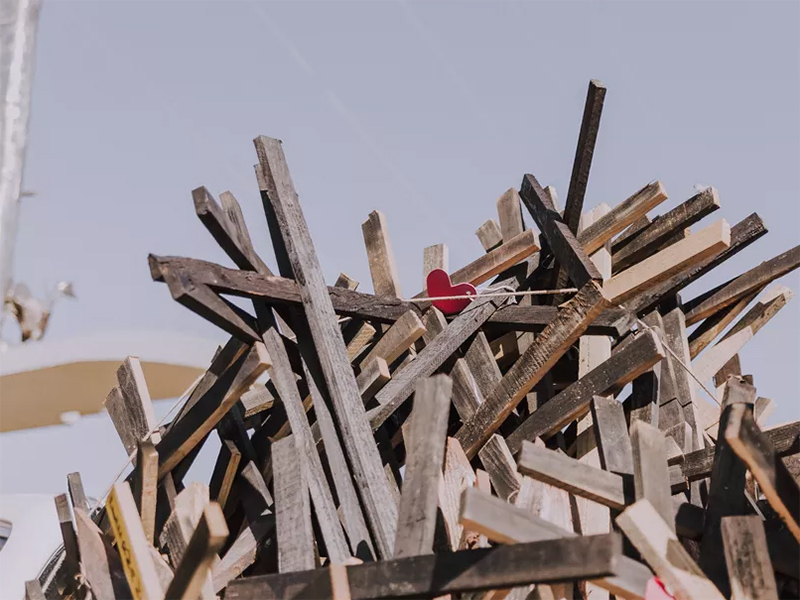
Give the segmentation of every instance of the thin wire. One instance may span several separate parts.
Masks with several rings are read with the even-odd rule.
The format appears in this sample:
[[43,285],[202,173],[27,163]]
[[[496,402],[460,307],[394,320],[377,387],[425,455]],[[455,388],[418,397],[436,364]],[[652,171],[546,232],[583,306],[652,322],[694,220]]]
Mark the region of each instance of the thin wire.
[[493,297],[509,297],[526,295],[530,296],[539,295],[549,295],[567,293],[574,293],[578,292],[578,288],[561,288],[563,289],[543,290],[515,291],[507,292],[496,292],[476,294],[455,295],[449,296],[436,296],[419,298],[403,299],[403,301],[413,303],[425,303],[437,300],[474,299]]
[[[157,432],[160,427],[186,400],[196,387],[205,374],[204,370],[183,393],[159,422],[146,434],[145,439],[150,437],[153,433]],[[97,500],[89,514],[95,514],[101,504],[109,494],[114,485],[122,475],[127,467],[131,464],[136,454],[136,450],[130,454],[113,479],[111,483],[104,493]]]

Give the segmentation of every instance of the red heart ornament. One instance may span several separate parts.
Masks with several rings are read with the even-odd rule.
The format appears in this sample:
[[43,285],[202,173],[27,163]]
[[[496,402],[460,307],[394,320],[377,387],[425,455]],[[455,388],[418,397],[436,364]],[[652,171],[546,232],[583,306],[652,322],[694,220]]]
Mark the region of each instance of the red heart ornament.
[[[462,283],[457,285],[453,285],[447,272],[441,269],[434,269],[428,274],[426,282],[427,293],[428,297],[455,296],[462,296],[466,295],[477,296],[476,288],[471,283]],[[468,306],[473,301],[464,297],[463,299],[437,300],[432,301],[433,305],[447,315],[458,313]]]

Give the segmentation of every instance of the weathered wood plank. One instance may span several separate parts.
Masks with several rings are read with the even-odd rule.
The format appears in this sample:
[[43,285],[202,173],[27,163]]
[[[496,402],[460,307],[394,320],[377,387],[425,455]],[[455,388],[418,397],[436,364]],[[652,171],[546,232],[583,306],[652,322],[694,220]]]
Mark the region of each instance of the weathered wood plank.
[[645,259],[616,275],[605,283],[604,290],[614,303],[625,302],[645,290],[691,268],[706,259],[717,255],[731,246],[731,230],[727,222],[723,219]]
[[99,600],[114,600],[131,595],[126,581],[119,555],[113,550],[109,540],[105,538],[98,526],[91,520],[83,508],[74,506],[74,513],[78,545],[81,557],[81,571],[92,590],[93,596]]
[[488,252],[496,248],[503,243],[502,233],[498,224],[493,218],[484,223],[477,229],[475,233],[485,251]]
[[449,273],[449,256],[448,247],[441,243],[424,248],[423,255],[423,287],[425,287],[425,283],[430,272],[435,269],[441,269]]
[[800,542],[800,485],[791,475],[767,435],[761,432],[753,418],[752,412],[744,408],[732,406],[727,423],[720,422],[721,440],[718,440],[718,447],[723,438],[736,455],[747,467],[756,480],[771,506],[784,522],[796,539]]
[[478,455],[484,468],[489,475],[496,495],[506,501],[513,503],[521,487],[521,477],[517,472],[516,463],[504,440],[500,435],[494,434],[479,451]]
[[723,600],[724,596],[719,591],[705,576],[680,543],[676,535],[663,520],[657,511],[646,499],[641,499],[627,509],[615,520],[621,529],[677,600]]
[[620,475],[634,475],[634,463],[631,442],[622,405],[612,397],[594,396],[591,402],[591,409],[600,462],[604,470]]
[[410,311],[402,316],[391,326],[387,329],[366,355],[361,362],[361,367],[365,370],[369,368],[370,362],[379,357],[384,359],[389,364],[393,363],[404,352],[423,336],[426,330],[425,326],[416,312]]
[[220,451],[211,478],[209,486],[210,492],[210,498],[215,501],[224,509],[226,504],[241,461],[241,453],[236,446],[231,440],[222,439]]
[[334,283],[334,287],[340,287],[345,288],[349,290],[356,291],[359,285],[359,282],[353,279],[345,273],[340,273],[337,278],[336,282]]
[[611,394],[619,390],[664,358],[666,354],[657,336],[650,330],[637,335],[632,342],[613,354],[609,359],[558,394],[530,415],[506,440],[513,454],[520,449],[523,440],[532,440],[537,437],[549,437],[587,410],[593,396]]
[[731,600],[777,600],[779,596],[772,565],[770,561],[766,535],[762,521],[757,515],[749,516],[729,516],[722,519],[721,528],[724,551],[730,580]]
[[33,579],[25,582],[25,600],[46,600],[44,592],[38,579]]
[[709,187],[667,212],[655,218],[652,223],[641,231],[635,238],[624,244],[616,244],[612,249],[613,254],[612,259],[614,273],[619,272],[642,260],[655,251],[677,232],[689,227],[720,208],[720,202],[716,189]]
[[665,298],[671,298],[682,289],[698,279],[754,242],[767,233],[767,229],[762,220],[756,213],[753,213],[735,225],[731,227],[731,236],[730,247],[716,256],[703,260],[697,265],[682,273],[673,276],[664,282],[640,294],[626,303],[627,307],[638,314],[646,313],[654,309]]
[[133,490],[137,508],[139,512],[145,536],[149,543],[153,544],[155,539],[156,517],[157,484],[158,478],[158,454],[152,442],[146,441],[139,441],[137,456],[137,462],[134,472]]
[[442,513],[450,549],[454,551],[464,548],[463,527],[459,522],[459,512],[461,504],[461,497],[464,490],[475,485],[476,476],[466,456],[455,438],[448,437],[446,442],[443,477],[439,487],[439,506]]
[[743,297],[737,302],[728,306],[705,320],[690,334],[688,339],[689,343],[690,357],[694,359],[713,342],[716,337],[723,332],[744,309],[755,299],[762,288],[753,293]]
[[89,503],[84,490],[81,477],[79,472],[75,472],[67,474],[67,479],[69,495],[74,509],[79,508],[88,513],[90,509]]
[[710,292],[685,303],[684,307],[687,325],[692,325],[737,301],[746,295],[778,278],[792,271],[800,266],[800,245],[789,250],[769,260],[762,263]]
[[390,242],[386,217],[381,211],[375,210],[369,214],[368,218],[362,225],[362,232],[366,249],[371,277],[375,294],[379,296],[385,296],[402,297],[402,293],[393,253]]
[[634,490],[636,500],[647,499],[660,515],[671,530],[675,531],[674,511],[672,503],[670,483],[664,434],[656,428],[641,421],[631,423],[630,433],[634,470],[633,476]]
[[456,436],[468,456],[474,456],[480,447],[494,432],[515,407],[578,338],[585,330],[588,323],[608,304],[598,284],[591,281],[567,303],[559,308],[559,315],[536,339],[506,374],[476,411],[472,418],[461,427]]
[[304,470],[297,467],[301,460],[292,435],[271,444],[271,449],[275,500],[279,571],[283,573],[316,568],[316,564],[309,492]]
[[[469,488],[464,491],[461,506],[460,521],[464,528],[485,535],[494,542],[502,544],[515,544],[538,541],[547,541],[563,538],[575,538],[577,534],[537,516],[528,510],[513,505],[474,488]],[[619,560],[615,575],[601,579],[593,579],[591,582],[627,600],[640,600],[644,599],[647,582],[652,576],[648,568],[640,563],[622,555]]]
[[119,482],[114,484],[106,502],[106,510],[122,561],[123,566],[130,590],[134,600],[146,600],[150,598],[161,598],[164,594],[149,551],[150,545],[146,539],[132,493],[127,482]]
[[[574,285],[581,288],[591,280],[600,280],[601,276],[589,259],[581,244],[577,241],[570,227],[562,220],[548,194],[539,184],[533,175],[525,174],[520,191],[520,197],[547,241],[558,263],[564,267]],[[574,227],[577,231],[577,219]]]
[[[358,392],[354,374],[347,358],[346,349],[317,256],[289,172],[280,141],[261,136],[255,142],[264,181],[265,208],[271,220],[277,224],[273,233],[286,249],[291,269],[299,286],[305,314],[323,373],[342,440],[380,556],[389,558],[393,550],[397,519],[396,506],[383,470],[380,456],[365,415],[365,408]],[[383,292],[400,295],[399,289],[387,290]],[[388,245],[384,235],[380,245],[385,249]]]
[[213,559],[224,544],[229,533],[222,510],[218,504],[212,502],[206,506],[190,540],[182,559],[176,569],[173,579],[166,591],[165,598],[184,600],[192,600],[198,598],[210,572]]
[[[721,436],[716,445],[704,525],[703,540],[700,550],[699,565],[724,595],[730,594],[727,568],[723,554],[719,552],[722,541],[720,526],[722,517],[746,514],[747,504],[744,494],[746,467],[737,457],[725,438]],[[727,381],[722,404],[721,430],[725,431],[736,405],[741,405],[751,413],[756,394],[755,388],[737,377],[732,376]]]
[[61,494],[54,497],[55,503],[65,555],[64,562],[70,576],[76,576],[79,572],[79,566],[81,558],[79,554],[79,549],[75,531],[73,524],[69,501],[67,494]]
[[398,513],[397,534],[394,552],[395,557],[411,556],[431,553],[436,525],[439,480],[444,460],[445,448],[452,382],[446,375],[438,375],[420,381],[416,387],[406,448],[407,456],[406,467]]
[[587,254],[591,254],[602,247],[613,238],[647,213],[667,199],[666,191],[660,181],[654,181],[644,187],[622,202],[615,206],[607,213],[588,226],[578,234],[577,239],[583,246]]
[[497,199],[496,204],[500,229],[502,234],[502,242],[507,243],[524,232],[524,227],[519,194],[514,188],[510,188]]
[[[406,598],[434,598],[445,594],[511,587],[533,583],[546,583],[601,576],[613,573],[621,556],[621,539],[618,533],[601,536],[569,538],[439,554],[407,557],[346,567],[351,600]],[[226,591],[226,600],[332,598],[330,573],[325,569],[297,573],[268,575],[241,579],[232,582]]]

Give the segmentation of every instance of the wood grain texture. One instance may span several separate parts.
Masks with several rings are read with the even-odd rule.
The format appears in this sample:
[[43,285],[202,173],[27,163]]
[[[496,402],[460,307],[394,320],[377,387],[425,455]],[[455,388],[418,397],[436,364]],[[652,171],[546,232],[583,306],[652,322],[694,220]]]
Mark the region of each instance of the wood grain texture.
[[506,440],[513,454],[519,450],[523,440],[532,440],[538,437],[548,437],[588,410],[592,397],[596,395],[608,395],[623,388],[627,384],[662,360],[666,354],[657,336],[651,330],[640,334],[629,344],[614,354],[609,359],[558,394],[530,415]]
[[[502,544],[515,544],[575,537],[577,534],[535,515],[529,510],[512,505],[475,488],[469,488],[464,491],[461,506],[460,520],[465,529],[480,533],[486,536],[494,542]],[[592,579],[593,583],[615,594],[616,596],[630,600],[643,600],[647,582],[652,575],[647,567],[623,555],[619,561],[615,575],[601,579]]]
[[449,544],[451,550],[463,549],[465,540],[463,527],[459,522],[459,512],[461,504],[461,497],[464,490],[475,485],[476,475],[456,438],[448,437],[446,442],[443,475],[439,488],[439,504],[442,514]]
[[536,339],[496,386],[468,422],[463,425],[456,436],[468,456],[474,456],[480,447],[496,430],[507,416],[585,330],[587,325],[609,304],[598,284],[592,281],[583,288],[567,303],[559,308],[558,316]]
[[800,266],[800,245],[789,250],[769,260],[764,262],[740,275],[729,282],[685,303],[684,307],[687,325],[691,325],[710,316],[729,305],[734,303],[744,296],[780,277],[792,271]]
[[625,302],[643,291],[688,269],[706,259],[714,257],[731,246],[731,230],[727,222],[723,219],[657,253],[642,260],[633,266],[608,280],[603,288],[606,293],[615,303]]
[[209,486],[211,499],[215,501],[224,509],[228,498],[241,461],[241,453],[231,440],[222,439],[221,442],[221,447],[211,478]]
[[605,470],[620,475],[627,475],[632,476],[634,472],[634,465],[631,442],[622,405],[615,399],[603,396],[594,396],[591,401],[591,411],[601,467]]
[[475,233],[485,251],[488,252],[498,247],[503,241],[502,233],[498,224],[494,219],[490,219],[482,224],[476,231]]
[[507,243],[519,235],[523,233],[524,229],[519,195],[514,188],[510,188],[498,198],[496,202],[499,224],[502,236],[503,243]]
[[494,434],[479,451],[478,455],[484,468],[489,475],[496,495],[506,501],[513,503],[521,487],[521,477],[517,472],[516,463],[502,436]]
[[425,334],[426,329],[417,313],[413,311],[409,311],[402,316],[389,327],[372,347],[360,363],[363,370],[368,369],[371,361],[379,357],[384,359],[388,364],[392,363]]
[[316,563],[309,491],[304,475],[304,469],[297,468],[300,463],[300,457],[293,436],[288,437],[273,443],[271,447],[275,502],[276,530],[277,534],[279,571],[283,573],[316,568]]
[[766,535],[762,521],[756,514],[749,516],[729,516],[722,519],[721,528],[725,557],[728,569],[731,593],[731,600],[777,600],[779,596],[768,548]]
[[81,558],[79,553],[79,549],[75,531],[73,524],[69,501],[67,494],[59,494],[54,497],[56,509],[65,556],[64,560],[66,569],[70,576],[76,576],[79,572],[79,566]]
[[689,343],[690,356],[693,360],[704,350],[713,343],[714,339],[722,333],[744,310],[757,296],[761,289],[758,291],[743,297],[737,302],[719,311],[715,314],[701,322],[698,327],[693,330],[688,339]]
[[452,381],[446,374],[420,380],[416,387],[408,437],[406,444],[407,460],[398,514],[397,533],[394,551],[394,557],[412,556],[431,553],[436,525],[436,518],[438,499],[438,487],[444,461],[447,426],[452,388]]
[[376,295],[383,296],[402,297],[401,288],[389,237],[386,217],[382,212],[375,210],[369,214],[368,218],[362,225],[362,229],[374,291]]
[[634,490],[636,500],[647,499],[660,515],[671,530],[675,531],[674,512],[672,501],[665,438],[663,433],[656,428],[641,421],[636,421],[631,424],[630,433],[634,470],[633,474]]
[[654,309],[663,299],[672,297],[681,290],[756,241],[767,233],[767,229],[762,220],[756,213],[753,213],[735,225],[731,227],[731,238],[730,247],[715,257],[705,259],[697,265],[682,273],[673,276],[662,283],[640,294],[626,303],[627,307],[638,314],[646,313]]
[[[351,600],[407,598],[434,598],[447,594],[510,587],[532,583],[559,582],[611,574],[616,569],[621,553],[621,539],[618,533],[602,536],[580,537],[510,545],[489,549],[480,549],[401,558],[346,567]],[[226,592],[226,600],[266,599],[273,598],[290,599],[332,598],[331,579],[326,569],[298,573],[269,575],[246,578],[232,582]]]
[[[567,224],[562,220],[548,194],[539,184],[533,175],[525,174],[520,191],[520,197],[547,241],[558,263],[564,267],[570,279],[576,287],[581,288],[589,281],[602,279],[599,273],[589,259],[581,244],[575,239],[575,235]],[[574,227],[577,229],[577,219]]]
[[143,529],[148,542],[153,544],[155,537],[158,466],[159,462],[158,454],[154,445],[148,441],[139,441],[137,453],[137,462],[134,472],[134,496],[141,520]]
[[599,249],[621,232],[668,198],[666,192],[660,181],[655,181],[642,188],[625,200],[614,207],[607,213],[585,228],[578,234],[577,239],[583,246],[586,253],[590,255]]
[[79,472],[75,472],[67,474],[67,481],[69,494],[73,508],[79,508],[88,513],[90,509],[89,502],[85,494],[81,477]]
[[676,535],[663,520],[658,512],[645,498],[628,507],[616,520],[617,524],[677,600],[721,600],[725,597],[705,576],[680,543]]
[[683,203],[656,218],[633,239],[627,243],[613,246],[612,267],[614,272],[619,272],[642,260],[654,252],[678,231],[684,230],[720,208],[720,203],[717,191],[713,187],[709,187],[695,195]]
[[441,269],[449,273],[449,256],[448,247],[444,244],[439,244],[425,247],[423,253],[423,287],[425,287],[425,283],[430,272],[435,269]]

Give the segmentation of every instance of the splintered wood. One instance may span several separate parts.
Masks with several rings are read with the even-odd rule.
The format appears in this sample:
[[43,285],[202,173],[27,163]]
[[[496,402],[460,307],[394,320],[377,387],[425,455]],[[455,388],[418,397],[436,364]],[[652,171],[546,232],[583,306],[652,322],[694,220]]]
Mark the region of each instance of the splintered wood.
[[[237,199],[225,191],[218,202],[205,187],[192,191],[195,212],[234,267],[181,257],[149,256],[152,279],[166,284],[175,300],[229,335],[170,422],[157,424],[143,371],[136,357],[126,359],[104,404],[133,467],[98,505],[87,499],[78,473],[68,475],[68,493],[56,497],[63,546],[58,559],[24,590],[27,598],[255,600],[265,598],[471,598],[775,599],[800,597],[800,492],[798,476],[800,422],[766,430],[763,420],[775,402],[758,396],[753,376],[743,373],[740,351],[792,298],[792,290],[771,282],[800,266],[800,246],[755,266],[743,259],[743,273],[684,302],[679,293],[767,232],[757,213],[730,227],[724,219],[687,231],[724,206],[716,189],[707,187],[663,214],[650,214],[668,198],[662,183],[654,180],[614,206],[592,201],[588,182],[606,94],[606,87],[594,80],[589,86],[564,208],[560,211],[555,191],[530,174],[501,194],[478,229],[475,259],[450,272],[445,243],[420,248],[422,274],[443,268],[455,283],[487,284],[460,314],[444,315],[424,291],[411,299],[400,290],[419,289],[419,282],[401,282],[385,213],[375,209],[361,225],[373,293],[342,272],[332,286],[327,283],[279,140],[258,136],[256,174],[277,266],[274,274],[254,248]],[[209,483],[186,480],[190,468],[208,439],[218,439],[220,448]]]

